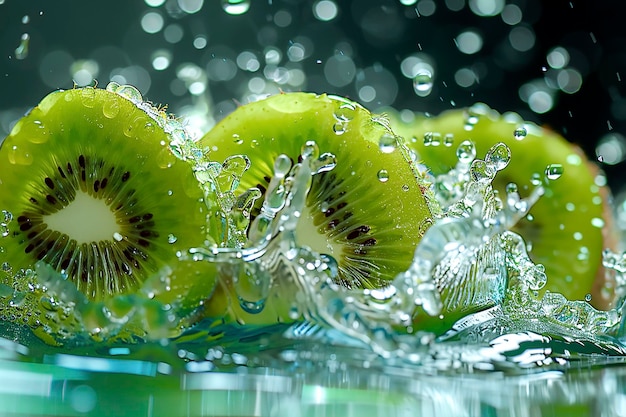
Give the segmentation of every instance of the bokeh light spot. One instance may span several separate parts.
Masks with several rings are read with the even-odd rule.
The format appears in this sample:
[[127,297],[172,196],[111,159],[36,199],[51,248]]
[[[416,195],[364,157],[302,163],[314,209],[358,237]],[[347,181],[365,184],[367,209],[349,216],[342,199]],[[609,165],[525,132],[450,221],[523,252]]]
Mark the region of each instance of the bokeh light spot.
[[164,33],[164,37],[167,42],[173,44],[177,43],[181,41],[184,35],[184,31],[182,27],[178,24],[170,24],[165,28]]
[[625,160],[626,158],[626,139],[621,133],[611,133],[602,137],[599,141],[595,149],[596,156],[605,164],[610,165],[615,165]]
[[569,63],[570,57],[569,53],[565,48],[561,47],[555,47],[548,52],[547,57],[547,62],[550,67],[556,69],[560,69],[565,67]]
[[480,51],[483,45],[483,41],[482,36],[475,31],[471,30],[467,30],[459,34],[455,39],[455,43],[457,47],[462,53],[469,54],[474,54]]
[[141,19],[141,26],[143,30],[147,33],[153,34],[161,31],[164,25],[164,20],[162,16],[159,12],[153,11],[145,13]]
[[356,73],[356,66],[354,62],[350,57],[343,55],[334,55],[324,62],[324,74],[328,83],[336,87],[342,87],[347,85],[353,81]]
[[479,16],[495,16],[499,14],[503,11],[505,4],[505,0],[470,0],[469,3],[470,10],[474,13]]
[[338,12],[338,8],[337,4],[333,1],[329,0],[320,0],[315,2],[313,6],[313,11],[314,15],[318,20],[323,21],[330,21],[337,17]]
[[196,13],[201,10],[203,6],[204,0],[178,0],[178,4],[181,9],[182,10],[187,13],[192,14]]
[[521,52],[525,52],[531,50],[535,44],[535,35],[533,31],[529,28],[524,26],[516,26],[510,31],[508,39],[512,47],[516,50]]
[[519,24],[522,20],[523,15],[522,11],[518,5],[514,4],[507,4],[503,9],[501,15],[500,15],[504,23],[513,26]]

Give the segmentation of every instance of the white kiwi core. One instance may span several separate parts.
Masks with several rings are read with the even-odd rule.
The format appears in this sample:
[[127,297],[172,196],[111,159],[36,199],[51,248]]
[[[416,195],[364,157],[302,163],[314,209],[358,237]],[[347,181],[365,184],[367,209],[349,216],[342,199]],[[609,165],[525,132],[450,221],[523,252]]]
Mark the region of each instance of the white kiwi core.
[[343,246],[332,239],[329,239],[326,234],[319,230],[319,227],[315,226],[313,222],[313,217],[310,211],[309,207],[305,206],[298,222],[295,231],[297,244],[301,246],[306,246],[315,251],[322,254],[327,254],[337,258],[341,253]]
[[74,200],[66,207],[52,214],[43,216],[43,220],[51,230],[55,230],[61,233],[67,234],[70,238],[76,240],[77,244],[96,242],[113,239],[115,235],[119,235],[120,231],[120,227],[117,223],[115,215],[104,201],[93,197],[84,192],[78,191]]

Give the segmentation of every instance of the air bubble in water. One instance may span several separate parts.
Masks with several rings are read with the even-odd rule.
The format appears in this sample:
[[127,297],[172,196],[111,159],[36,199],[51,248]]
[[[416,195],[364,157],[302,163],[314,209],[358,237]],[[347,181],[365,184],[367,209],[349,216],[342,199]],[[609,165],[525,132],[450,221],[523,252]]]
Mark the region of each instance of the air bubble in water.
[[526,128],[522,127],[519,127],[514,130],[514,138],[519,141],[519,140],[523,140],[527,135],[527,131]]
[[564,171],[563,165],[559,164],[551,164],[546,167],[545,173],[546,177],[550,180],[555,180],[559,178],[560,178]]
[[21,60],[27,58],[29,52],[29,48],[30,36],[28,33],[24,33],[21,37],[19,46],[15,49],[15,55],[16,59]]
[[378,171],[377,176],[380,182],[387,182],[389,179],[389,174],[387,170],[383,169],[382,169]]
[[245,14],[249,10],[251,2],[250,0],[222,0],[222,7],[225,12],[231,15],[238,15]]
[[423,69],[418,72],[413,79],[413,87],[415,92],[418,96],[423,97],[427,96],[431,93],[433,86],[433,77],[431,72],[427,70]]

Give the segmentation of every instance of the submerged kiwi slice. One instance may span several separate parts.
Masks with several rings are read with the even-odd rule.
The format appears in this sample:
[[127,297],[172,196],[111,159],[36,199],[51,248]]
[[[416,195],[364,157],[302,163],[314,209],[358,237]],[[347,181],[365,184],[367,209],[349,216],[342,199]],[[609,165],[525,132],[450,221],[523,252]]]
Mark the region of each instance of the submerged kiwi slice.
[[[90,300],[104,300],[118,294],[127,294],[138,290],[147,279],[167,269],[174,282],[166,285],[182,293],[188,290],[197,274],[191,262],[179,267],[178,256],[189,248],[202,245],[205,240],[205,211],[202,192],[194,178],[190,165],[174,156],[169,149],[170,139],[158,122],[137,104],[117,93],[98,88],[78,88],[51,93],[17,123],[0,148],[0,207],[11,219],[0,242],[0,263],[6,273],[5,284],[11,285],[11,280],[23,270],[32,269],[38,261],[46,263],[65,276]],[[165,296],[168,302],[175,296]]]
[[392,126],[397,133],[403,136],[427,166],[436,174],[446,172],[457,163],[456,148],[465,140],[471,140],[476,146],[477,155],[484,155],[495,143],[504,142],[511,150],[512,158],[507,168],[497,174],[494,185],[504,199],[507,184],[516,183],[521,196],[526,198],[534,187],[533,178],[545,178],[548,165],[561,165],[564,171],[558,179],[542,181],[546,192],[532,208],[529,217],[521,220],[514,229],[523,236],[530,249],[529,254],[535,263],[544,264],[548,280],[545,289],[561,293],[573,300],[582,300],[591,293],[593,306],[604,308],[609,302],[602,259],[602,249],[609,245],[607,227],[609,221],[606,198],[609,191],[597,181],[599,170],[589,162],[580,150],[556,133],[533,124],[512,113],[502,115],[482,104],[478,104],[466,109],[449,110],[436,117],[411,114],[411,121],[403,121],[398,114],[391,114]]
[[[422,192],[419,176],[409,158],[404,144],[382,121],[375,119],[364,107],[343,98],[307,93],[282,93],[240,107],[224,119],[201,139],[202,145],[210,148],[210,159],[221,162],[231,155],[240,154],[247,155],[251,161],[251,168],[242,176],[239,192],[255,187],[264,192],[273,174],[274,160],[283,153],[296,162],[306,141],[315,141],[320,151],[332,153],[336,158],[336,167],[330,171],[314,175],[305,208],[297,227],[296,236],[299,244],[331,256],[337,260],[339,271],[338,281],[347,288],[379,288],[409,267],[417,244],[432,220],[429,206]],[[259,198],[252,211],[252,216],[258,215],[263,199]]]

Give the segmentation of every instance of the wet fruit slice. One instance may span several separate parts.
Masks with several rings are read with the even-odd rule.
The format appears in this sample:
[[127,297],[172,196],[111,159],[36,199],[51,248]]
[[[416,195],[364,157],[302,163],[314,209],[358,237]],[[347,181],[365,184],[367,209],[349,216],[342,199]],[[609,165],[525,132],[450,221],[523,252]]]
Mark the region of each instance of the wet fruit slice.
[[178,255],[191,247],[202,245],[205,240],[205,210],[202,191],[197,184],[189,164],[177,158],[170,152],[169,137],[155,119],[138,105],[151,107],[145,103],[137,103],[112,91],[91,87],[51,93],[17,123],[0,148],[0,207],[10,219],[0,243],[0,262],[6,271],[5,284],[12,285],[11,280],[23,270],[31,268],[40,260],[63,274],[90,300],[105,300],[113,296],[137,291],[146,280],[167,269],[167,276],[157,277],[171,293],[161,295],[167,303],[184,296],[198,283],[196,265],[190,262],[178,263]]
[[[329,152],[335,155],[337,164],[331,171],[315,175],[307,198],[306,211],[301,218],[296,233],[300,244],[308,246],[317,252],[329,254],[337,260],[340,272],[339,279],[344,286],[374,288],[382,286],[410,265],[416,245],[432,220],[429,207],[420,187],[418,175],[409,159],[405,145],[384,125],[358,104],[342,98],[306,93],[284,93],[242,106],[223,120],[200,140],[203,145],[211,148],[210,159],[220,162],[232,155],[245,154],[251,159],[251,169],[242,176],[239,192],[255,186],[264,192],[273,173],[274,160],[282,153],[297,161],[306,141],[315,141],[321,153]],[[263,198],[257,201],[252,215],[258,214]]]
[[[336,167],[330,171],[314,175],[305,210],[298,223],[296,233],[297,243],[333,257],[337,262],[339,271],[338,282],[348,288],[374,288],[383,286],[410,266],[417,243],[432,221],[430,208],[422,192],[422,183],[408,157],[408,151],[387,126],[358,104],[343,98],[305,93],[284,93],[242,106],[223,120],[201,139],[202,145],[211,148],[209,159],[219,161],[236,154],[248,155],[252,167],[242,176],[238,192],[256,187],[264,193],[273,173],[274,160],[283,153],[296,162],[306,142],[314,139],[321,153],[330,152],[336,157]],[[262,314],[247,314],[234,302],[231,310],[239,323],[270,323],[286,319],[292,299],[280,299],[266,304]],[[230,284],[217,290],[224,293],[205,304],[208,317],[225,308],[222,298],[238,299]],[[253,216],[258,215],[262,202],[261,197],[251,212]]]
[[[410,266],[415,248],[431,219],[429,208],[420,188],[420,183],[403,145],[385,125],[373,118],[367,110],[353,102],[331,96],[302,93],[287,93],[276,95],[241,107],[223,120],[201,139],[202,144],[211,148],[209,156],[212,160],[221,161],[232,155],[243,154],[250,158],[252,166],[242,177],[239,192],[255,186],[264,191],[273,173],[274,160],[282,153],[297,161],[305,143],[314,139],[321,152],[329,152],[335,155],[337,164],[331,171],[315,175],[307,200],[306,209],[298,225],[297,236],[301,244],[306,245],[318,252],[328,254],[335,258],[339,265],[341,283],[347,287],[380,287]],[[262,202],[260,198],[255,207],[257,214]]]
[[582,151],[554,132],[522,120],[518,115],[509,113],[502,115],[482,104],[477,104],[468,109],[449,110],[436,117],[410,114],[412,120],[404,123],[398,114],[391,114],[392,128],[405,138],[423,161],[435,174],[446,172],[457,163],[456,150],[460,143],[469,139],[475,143],[478,156],[484,155],[495,143],[504,142],[511,150],[512,158],[507,168],[497,174],[494,185],[504,197],[506,184],[516,183],[521,196],[526,197],[534,187],[532,177],[544,178],[548,165],[557,164],[563,166],[563,173],[559,179],[544,181],[545,194],[530,211],[532,220],[522,219],[514,229],[522,235],[530,247],[530,255],[534,262],[544,264],[548,280],[545,289],[563,294],[573,300],[584,300],[587,294],[592,294],[592,304],[603,309],[610,303],[610,291],[607,287],[601,260],[603,247],[609,246],[607,224],[609,220],[607,200],[608,191],[603,184],[599,170],[587,160]]

